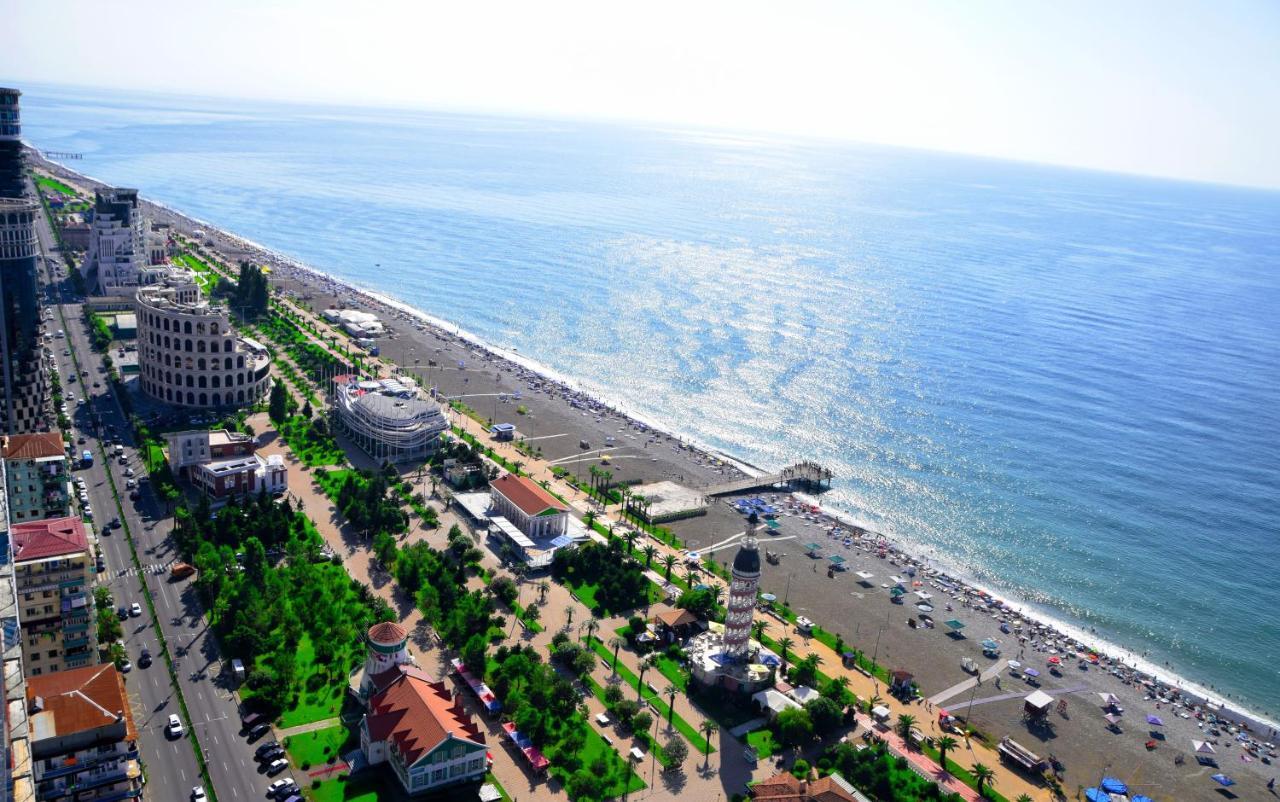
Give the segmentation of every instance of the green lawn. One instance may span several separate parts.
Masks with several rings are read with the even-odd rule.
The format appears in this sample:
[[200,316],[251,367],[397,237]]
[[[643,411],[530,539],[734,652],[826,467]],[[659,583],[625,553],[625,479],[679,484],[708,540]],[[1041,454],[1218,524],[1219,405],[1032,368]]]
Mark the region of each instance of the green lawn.
[[326,780],[313,789],[308,781],[301,783],[304,795],[314,802],[377,802],[381,798],[394,798],[395,794],[383,787],[377,772],[370,772],[350,780],[337,778]]
[[327,469],[323,471],[317,471],[313,476],[315,480],[329,499],[336,502],[340,490],[349,475],[355,474],[355,470],[347,469]]
[[35,181],[38,186],[46,190],[53,192],[58,192],[68,196],[74,196],[77,194],[75,190],[66,184],[56,179],[41,175],[35,175]]
[[162,446],[154,442],[147,445],[144,460],[148,474],[156,473],[164,466],[166,461],[164,451]]
[[310,421],[299,414],[286,420],[277,427],[277,431],[297,457],[310,467],[342,465],[346,462],[345,454],[332,437],[317,436],[310,427]]
[[342,753],[356,745],[357,737],[355,733],[342,725],[328,727],[288,737],[284,740],[284,744],[294,765],[299,766],[305,763],[317,768],[327,763],[331,757],[340,758]]
[[687,692],[688,677],[683,667],[677,662],[664,654],[659,654],[656,659],[655,667],[668,681],[682,692]]
[[[674,714],[672,724],[690,743],[698,753],[703,753],[709,748],[712,752],[716,751],[706,738],[694,727],[682,718],[679,714]],[[653,694],[646,686],[641,692],[644,697],[651,697],[654,715],[666,719],[670,710],[665,697]],[[620,660],[617,664],[617,673],[633,689],[640,690],[639,677]],[[590,639],[592,647],[609,665],[613,665],[613,654],[603,641],[594,636]]]
[[759,759],[763,760],[768,758],[781,748],[779,744],[774,740],[772,732],[766,728],[749,733],[746,740],[749,746],[755,750]]
[[[582,720],[581,724],[585,732],[585,739],[579,754],[582,765],[590,767],[597,757],[603,757],[608,767],[607,777],[613,781],[605,794],[610,798],[620,796],[625,792],[631,793],[644,789],[646,785],[638,774],[632,773],[627,777],[626,788],[624,788],[623,773],[626,769],[627,759],[619,756],[618,752],[608,745],[594,728]],[[550,770],[553,775],[557,774],[554,759]],[[561,781],[567,781],[567,776],[560,776]]]
[[308,690],[309,682],[323,668],[316,664],[314,650],[309,636],[304,634],[298,645],[297,659],[300,693],[295,707],[282,713],[279,723],[280,728],[288,728],[336,717],[341,709],[347,688],[345,682],[323,685],[316,691]]
[[595,596],[598,589],[598,585],[591,583],[585,583],[574,586],[570,585],[571,589],[575,597],[589,609],[595,609],[597,605]]

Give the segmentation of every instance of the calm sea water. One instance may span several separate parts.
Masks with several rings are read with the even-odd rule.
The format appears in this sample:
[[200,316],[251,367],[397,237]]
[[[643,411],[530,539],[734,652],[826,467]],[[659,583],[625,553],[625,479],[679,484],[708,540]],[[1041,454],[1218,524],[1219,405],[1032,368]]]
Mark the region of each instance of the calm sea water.
[[574,123],[406,112],[276,106],[27,86],[23,106],[26,138],[42,148],[85,152],[74,166],[254,239],[332,274],[375,287],[565,372],[643,414],[763,467],[816,457],[840,477],[830,500],[1001,588],[1269,713],[1280,714],[1280,509],[1280,195],[888,149]]

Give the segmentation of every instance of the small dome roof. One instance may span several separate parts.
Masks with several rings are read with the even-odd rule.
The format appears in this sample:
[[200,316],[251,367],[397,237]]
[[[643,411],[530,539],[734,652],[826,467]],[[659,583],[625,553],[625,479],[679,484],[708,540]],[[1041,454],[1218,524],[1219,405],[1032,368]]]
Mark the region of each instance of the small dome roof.
[[392,622],[384,622],[373,625],[368,631],[367,636],[369,641],[383,645],[399,644],[407,640],[407,631],[399,624]]

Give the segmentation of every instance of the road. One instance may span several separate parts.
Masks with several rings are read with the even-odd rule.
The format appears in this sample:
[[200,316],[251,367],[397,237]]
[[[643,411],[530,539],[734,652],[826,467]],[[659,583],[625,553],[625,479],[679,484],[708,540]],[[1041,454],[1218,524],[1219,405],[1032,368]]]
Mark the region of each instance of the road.
[[[124,415],[106,379],[101,356],[92,351],[80,304],[75,303],[67,279],[47,283],[45,304],[54,309],[54,319],[46,326],[49,331],[65,330],[67,338],[50,341],[77,437],[76,454],[87,449],[94,453],[93,465],[73,472],[84,479],[107,568],[100,578],[111,588],[117,606],[140,603],[144,616],[124,621],[124,645],[134,668],[125,678],[139,733],[139,747],[148,782],[144,797],[169,800],[189,799],[192,788],[203,783],[189,738],[168,738],[165,727],[169,714],[181,714],[181,704],[166,669],[143,590],[143,582],[151,595],[160,629],[172,655],[179,688],[191,719],[183,723],[197,734],[219,802],[263,800],[267,779],[254,757],[254,747],[240,735],[239,707],[215,640],[206,623],[191,581],[169,582],[168,567],[177,557],[170,535],[173,523],[145,480],[141,481],[140,497],[135,503],[128,496],[126,471],[132,470],[138,480],[145,474]],[[43,215],[37,228],[47,271],[60,262],[49,247],[55,241]],[[107,458],[105,438],[115,435],[124,447],[125,462]],[[155,660],[148,669],[136,666],[142,648],[149,649]],[[143,569],[140,577],[128,546],[131,534]],[[119,515],[125,528],[111,529],[106,524]],[[89,376],[67,380],[79,370],[88,370]]]

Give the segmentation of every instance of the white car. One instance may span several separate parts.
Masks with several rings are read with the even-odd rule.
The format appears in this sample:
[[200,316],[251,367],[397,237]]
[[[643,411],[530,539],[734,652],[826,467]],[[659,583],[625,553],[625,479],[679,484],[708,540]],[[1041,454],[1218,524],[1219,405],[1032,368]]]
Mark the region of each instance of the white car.
[[207,798],[204,788],[201,786],[196,786],[192,788],[191,795],[191,802],[206,802]]
[[183,725],[177,714],[171,714],[168,718],[168,722],[166,730],[169,735],[176,738],[185,735],[185,730]]
[[142,610],[140,604],[135,602],[131,605],[130,609],[130,613],[132,617],[140,617],[142,614]]
[[290,786],[293,781],[287,778],[274,781],[267,787],[267,797],[275,798],[280,791]]

